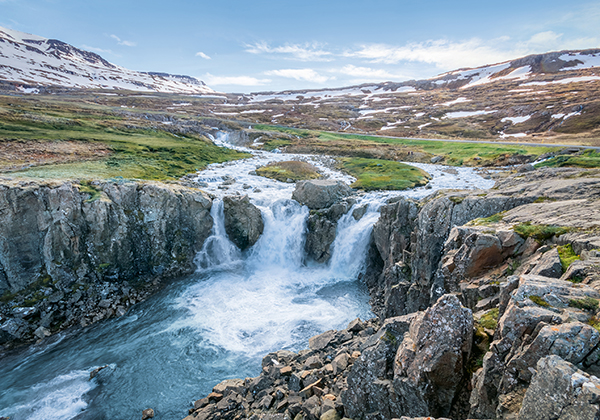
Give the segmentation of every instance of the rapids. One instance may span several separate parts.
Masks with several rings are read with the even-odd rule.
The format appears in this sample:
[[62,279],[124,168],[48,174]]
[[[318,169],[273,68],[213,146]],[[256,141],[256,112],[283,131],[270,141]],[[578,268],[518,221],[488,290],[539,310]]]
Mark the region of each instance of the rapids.
[[[0,415],[16,419],[139,419],[144,408],[153,408],[160,419],[183,419],[195,399],[203,397],[220,381],[229,378],[255,376],[259,373],[262,355],[280,349],[299,350],[307,347],[308,338],[329,329],[343,329],[353,318],[371,318],[366,288],[359,280],[363,271],[372,228],[379,216],[379,209],[389,197],[397,195],[421,198],[441,188],[490,188],[494,182],[482,178],[469,167],[454,170],[434,165],[417,165],[432,174],[431,189],[422,187],[408,191],[363,194],[355,206],[368,205],[366,214],[357,221],[348,213],[340,219],[330,263],[321,265],[305,261],[304,244],[308,209],[290,199],[294,185],[255,176],[252,171],[266,162],[299,158],[312,162],[331,178],[351,182],[353,178],[332,170],[328,158],[253,151],[254,157],[241,161],[212,165],[196,177],[215,198],[211,212],[214,222],[212,231],[197,259],[198,271],[193,275],[174,281],[157,294],[135,306],[125,316],[99,322],[84,329],[58,334],[0,361]],[[257,243],[242,253],[228,239],[224,230],[222,195],[247,193],[262,212],[265,229]],[[103,365],[109,365],[90,381],[88,372]],[[237,181],[223,189],[223,177],[233,177]],[[221,133],[214,142],[226,145],[227,135]]]

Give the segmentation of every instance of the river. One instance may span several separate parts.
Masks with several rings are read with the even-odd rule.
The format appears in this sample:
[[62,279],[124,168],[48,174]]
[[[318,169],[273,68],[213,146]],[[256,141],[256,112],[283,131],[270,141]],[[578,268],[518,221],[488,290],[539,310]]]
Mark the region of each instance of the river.
[[[81,330],[61,333],[2,359],[0,366],[0,415],[16,420],[119,419],[140,419],[142,409],[153,408],[158,419],[179,420],[185,417],[194,400],[206,396],[218,382],[229,378],[255,376],[260,372],[262,356],[278,349],[300,350],[307,347],[309,337],[330,329],[341,329],[356,317],[371,318],[366,287],[358,280],[363,271],[372,228],[379,216],[379,209],[389,197],[399,195],[420,199],[442,188],[490,188],[494,182],[479,176],[472,168],[447,168],[437,165],[415,164],[433,175],[429,188],[422,187],[407,191],[363,194],[355,206],[369,206],[366,214],[357,221],[349,213],[340,219],[330,263],[321,265],[305,261],[304,242],[308,209],[290,199],[294,185],[255,176],[252,171],[266,162],[299,158],[312,162],[331,178],[351,182],[352,178],[333,170],[327,158],[252,151],[254,157],[240,161],[212,165],[196,177],[215,198],[211,213],[215,221],[211,235],[197,257],[198,271],[193,275],[174,281],[154,296],[130,309],[124,316],[99,322]],[[221,196],[246,193],[262,212],[265,230],[258,242],[242,254],[225,235]],[[110,365],[90,381],[91,370],[103,365]],[[214,142],[228,146],[226,133],[220,133]],[[232,185],[222,185],[227,176],[237,179]]]

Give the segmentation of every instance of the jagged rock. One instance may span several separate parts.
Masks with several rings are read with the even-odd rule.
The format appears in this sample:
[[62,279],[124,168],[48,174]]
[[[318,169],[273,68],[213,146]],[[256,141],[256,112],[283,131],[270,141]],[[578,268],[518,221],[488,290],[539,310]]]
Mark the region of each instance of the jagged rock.
[[557,248],[554,248],[544,253],[530,274],[553,278],[560,278],[562,274],[562,267],[559,256]]
[[309,340],[309,348],[312,350],[321,350],[327,347],[332,340],[333,340],[335,336],[335,331],[331,330],[323,333],[317,336],[311,337]]
[[348,185],[341,181],[327,180],[308,180],[296,183],[296,187],[293,193],[292,198],[302,204],[307,206],[311,209],[323,209],[331,206],[338,201],[352,194],[352,190]]
[[142,420],[146,420],[150,418],[154,418],[154,416],[155,414],[153,409],[150,408],[148,409],[143,410],[142,415]]
[[316,262],[323,263],[327,262],[331,256],[330,248],[336,238],[337,223],[328,219],[327,217],[318,214],[314,214],[309,216],[307,223],[308,229],[305,245],[306,253],[308,257],[314,259]]
[[526,393],[519,414],[519,420],[594,420],[600,417],[600,380],[578,369],[572,364],[565,361],[559,357],[552,355],[539,360],[536,367],[537,372]]
[[232,196],[227,196],[223,197],[225,229],[231,241],[235,243],[242,251],[256,243],[264,229],[264,224],[260,210],[250,202],[250,198],[246,195],[242,197]]
[[473,336],[473,319],[472,312],[468,309],[463,307],[457,297],[453,295],[443,295],[437,303],[412,321],[409,332],[405,337],[396,354],[394,366],[394,379],[406,378],[415,388],[419,389],[429,408],[428,412],[434,416],[445,416],[449,414],[459,385],[463,379],[466,363],[470,355]]
[[[529,385],[535,364],[542,358],[551,354],[556,354],[573,362],[585,364],[587,369],[598,369],[592,352],[600,341],[599,333],[586,323],[590,315],[583,310],[569,306],[571,302],[587,298],[598,299],[600,295],[590,287],[556,279],[532,275],[521,275],[516,290],[514,278],[510,279],[506,286],[501,288],[500,317],[490,352],[485,355],[482,369],[474,375],[470,416],[476,418],[488,418],[514,416],[519,409],[526,389]],[[510,296],[506,302],[508,293],[512,289]]]

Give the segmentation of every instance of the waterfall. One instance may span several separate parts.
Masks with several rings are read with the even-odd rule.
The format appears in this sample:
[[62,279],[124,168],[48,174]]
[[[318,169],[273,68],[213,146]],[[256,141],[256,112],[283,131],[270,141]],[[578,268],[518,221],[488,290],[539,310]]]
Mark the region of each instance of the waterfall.
[[226,233],[224,223],[224,207],[222,199],[214,199],[211,210],[211,214],[213,221],[213,225],[210,236],[206,239],[201,250],[196,257],[195,261],[199,269],[206,269],[227,266],[240,261],[241,257],[241,253],[237,247],[230,241]]

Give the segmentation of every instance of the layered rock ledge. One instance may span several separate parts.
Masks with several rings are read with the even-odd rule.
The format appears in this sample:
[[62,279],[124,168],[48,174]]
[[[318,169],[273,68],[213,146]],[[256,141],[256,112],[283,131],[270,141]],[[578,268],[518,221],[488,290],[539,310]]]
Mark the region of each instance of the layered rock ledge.
[[192,273],[196,269],[194,258],[211,231],[213,222],[210,214],[211,200],[199,190],[178,185],[149,182],[86,182],[3,180],[0,184],[0,311],[0,344],[8,346],[45,337],[53,332],[75,325],[85,325],[111,316],[124,314],[128,307],[142,300],[158,288],[162,280]]

